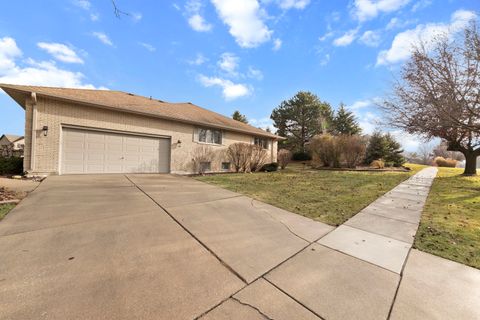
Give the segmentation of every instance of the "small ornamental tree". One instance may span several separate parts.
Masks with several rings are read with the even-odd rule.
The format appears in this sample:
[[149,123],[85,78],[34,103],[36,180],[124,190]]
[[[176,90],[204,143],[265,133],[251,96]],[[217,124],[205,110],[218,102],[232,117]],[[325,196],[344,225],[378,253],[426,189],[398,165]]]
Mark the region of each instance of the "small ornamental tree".
[[229,160],[233,166],[235,172],[244,172],[248,166],[249,161],[250,157],[250,145],[246,143],[234,143],[229,146],[226,153]]
[[281,168],[281,169],[285,169],[290,162],[292,158],[292,154],[291,151],[284,149],[280,149],[278,152],[277,156],[277,160],[279,165]]
[[383,159],[386,163],[390,163],[394,165],[392,166],[398,167],[402,166],[405,162],[405,158],[402,155],[404,151],[401,147],[400,143],[397,142],[391,134],[387,133],[384,137],[387,146],[386,153],[383,158]]

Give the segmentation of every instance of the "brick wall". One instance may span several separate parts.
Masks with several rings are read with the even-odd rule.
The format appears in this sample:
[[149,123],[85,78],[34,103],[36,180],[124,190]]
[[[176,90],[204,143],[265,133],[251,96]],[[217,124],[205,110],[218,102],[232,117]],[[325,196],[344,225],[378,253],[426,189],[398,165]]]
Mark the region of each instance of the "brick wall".
[[[130,132],[160,135],[171,137],[171,172],[176,173],[189,173],[193,171],[192,160],[192,152],[197,146],[205,145],[194,141],[194,131],[196,127],[192,125],[132,114],[113,111],[53,100],[39,97],[37,104],[37,119],[35,137],[35,149],[34,174],[58,174],[60,165],[60,157],[61,131],[62,125],[66,125],[97,128]],[[216,154],[215,159],[212,163],[212,171],[221,171],[221,162],[226,160],[224,152],[229,145],[236,142],[243,142],[252,143],[253,137],[246,134],[231,132],[223,132],[222,146],[210,145]],[[30,148],[32,127],[32,104],[27,102],[26,115],[25,142],[25,157],[24,164],[26,169],[30,169],[30,160],[31,152]],[[276,141],[269,146],[269,159],[276,162]],[[46,138],[42,133],[42,126],[49,126],[48,134]],[[181,146],[176,142],[181,141]]]

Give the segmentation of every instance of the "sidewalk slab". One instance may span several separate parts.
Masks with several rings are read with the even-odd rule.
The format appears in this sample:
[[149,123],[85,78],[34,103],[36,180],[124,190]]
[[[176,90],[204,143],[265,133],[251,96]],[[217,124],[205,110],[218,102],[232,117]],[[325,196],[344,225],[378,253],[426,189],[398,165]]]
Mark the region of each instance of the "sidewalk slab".
[[264,320],[266,319],[260,312],[249,306],[243,305],[237,301],[233,299],[229,299],[223,303],[200,318],[202,320],[252,320]]
[[381,267],[396,273],[400,274],[402,268],[411,244],[383,236],[344,225],[342,225],[318,241],[318,243]]
[[408,319],[413,320],[443,319],[447,320],[454,319],[480,319],[480,270],[413,249],[409,256],[392,313],[391,319],[396,320]]
[[386,319],[393,300],[399,279],[399,275],[384,269],[317,244],[313,244],[306,249],[266,275],[266,278],[301,303],[323,318],[331,320],[342,319]]
[[421,211],[424,205],[425,200],[412,200],[392,197],[382,196],[372,203],[372,205],[376,205],[377,204],[389,207],[390,208],[411,209],[409,210]]
[[261,278],[249,285],[238,293],[234,295],[234,298],[243,303],[254,306],[260,310],[271,319],[286,320],[294,319],[299,320],[319,320],[320,318],[279,290],[267,281]]
[[288,211],[273,206],[256,200],[252,200],[252,206],[261,209],[265,213],[271,216],[286,225],[293,232],[309,242],[314,242],[329,232],[335,229],[334,227]]
[[412,244],[415,236],[418,225],[414,223],[411,223],[389,218],[364,212],[360,212],[345,223],[345,225],[380,235],[408,243]]
[[249,283],[301,250],[307,246],[309,242],[305,241],[293,232],[289,227],[265,212],[262,208],[257,208],[252,205],[252,199],[243,196],[228,199],[171,207],[167,209],[177,220],[211,250],[237,272]]
[[411,223],[418,224],[420,220],[421,216],[421,210],[412,210],[404,208],[395,208],[384,205],[373,203],[361,211],[364,213],[373,214],[389,218]]

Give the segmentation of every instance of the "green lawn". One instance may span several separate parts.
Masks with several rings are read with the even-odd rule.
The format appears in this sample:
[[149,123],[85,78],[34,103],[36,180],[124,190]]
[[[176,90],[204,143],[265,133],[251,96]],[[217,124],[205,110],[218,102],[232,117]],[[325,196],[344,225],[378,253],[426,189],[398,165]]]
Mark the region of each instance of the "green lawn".
[[15,204],[0,204],[0,220],[1,220],[7,215],[9,211],[15,207]]
[[412,172],[364,172],[312,170],[307,167],[304,171],[302,164],[290,164],[288,168],[277,172],[267,173],[243,174],[228,174],[210,175],[196,178],[199,180],[217,185],[230,190],[241,193],[270,204],[331,225],[340,225],[379,197],[423,167],[421,166],[412,166]]
[[465,177],[460,175],[464,169],[439,168],[439,172],[434,182],[423,213],[421,223],[415,239],[415,247],[421,250],[475,267],[480,269],[480,177]]

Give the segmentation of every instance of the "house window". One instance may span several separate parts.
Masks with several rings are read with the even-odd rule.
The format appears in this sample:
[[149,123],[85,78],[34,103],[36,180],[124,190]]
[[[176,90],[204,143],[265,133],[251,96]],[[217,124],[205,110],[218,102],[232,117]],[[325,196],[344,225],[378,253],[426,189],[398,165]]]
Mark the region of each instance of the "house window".
[[231,164],[229,163],[231,162],[222,162],[222,170],[225,171],[230,171]]
[[222,144],[222,132],[219,130],[202,128],[198,128],[198,142],[200,142],[212,144]]
[[211,162],[201,162],[200,164],[201,168],[201,172],[206,172],[211,171]]
[[268,140],[264,138],[255,137],[254,140],[254,144],[257,145],[261,146],[264,149],[268,149]]

